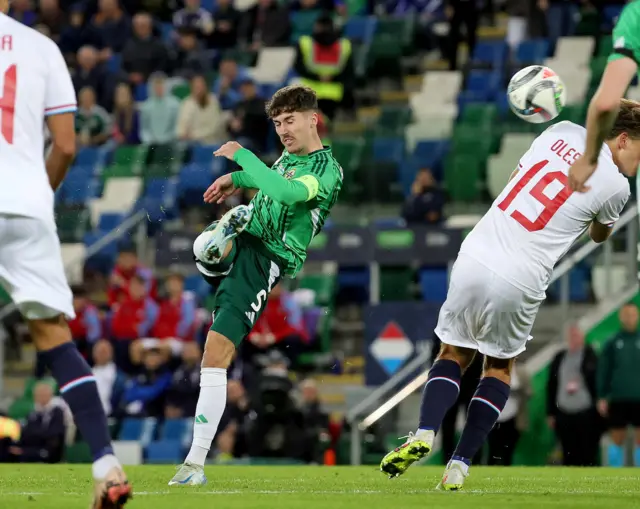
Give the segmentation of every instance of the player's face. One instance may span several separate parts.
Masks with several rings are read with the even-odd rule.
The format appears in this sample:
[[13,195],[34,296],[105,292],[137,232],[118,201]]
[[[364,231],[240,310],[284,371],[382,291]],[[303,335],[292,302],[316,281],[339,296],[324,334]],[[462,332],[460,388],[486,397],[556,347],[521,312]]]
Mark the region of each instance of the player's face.
[[630,138],[626,133],[620,134],[616,140],[616,149],[613,153],[615,163],[623,174],[627,176],[636,176],[640,162],[640,140]]
[[284,113],[274,118],[273,120],[278,136],[288,152],[294,154],[304,152],[311,142],[312,136],[317,126],[318,117],[316,113],[312,112],[293,112],[289,113]]

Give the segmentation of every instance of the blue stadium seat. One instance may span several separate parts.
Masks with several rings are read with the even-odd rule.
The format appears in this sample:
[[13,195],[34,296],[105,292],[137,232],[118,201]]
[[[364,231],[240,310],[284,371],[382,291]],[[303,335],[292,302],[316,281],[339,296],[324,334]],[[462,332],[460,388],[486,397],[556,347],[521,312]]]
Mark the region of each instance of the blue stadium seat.
[[177,180],[174,178],[154,178],[148,180],[145,184],[144,197],[162,201],[174,201],[177,188]]
[[202,204],[202,195],[206,189],[210,186],[214,179],[214,175],[208,165],[192,163],[183,167],[180,171],[178,178],[178,196],[183,200],[185,204],[191,204],[198,205]]
[[102,213],[100,217],[98,225],[98,230],[107,231],[113,230],[119,226],[125,218],[127,214],[115,213]]
[[163,441],[150,442],[146,449],[146,462],[156,464],[165,464],[176,463],[182,460],[182,452],[183,448],[181,442],[176,440],[161,440]]
[[339,291],[346,291],[352,301],[357,302],[364,303],[369,301],[370,272],[368,267],[340,267],[338,273],[338,277],[337,279]]
[[394,229],[402,229],[406,228],[406,223],[403,218],[399,217],[388,217],[384,218],[379,218],[374,220],[374,226],[378,228],[387,230]]
[[125,441],[139,441],[144,445],[150,443],[153,439],[157,424],[156,418],[125,418],[122,423],[122,425],[118,435],[118,440]]
[[68,173],[65,178],[76,176],[87,178],[91,178],[95,173],[96,167],[92,165],[86,165],[78,166],[80,165],[75,165],[70,168]]
[[158,26],[161,36],[161,37],[165,43],[170,43],[172,34],[174,28],[172,23],[168,23],[164,22],[166,23],[159,23],[159,28]]
[[214,12],[215,10],[216,5],[215,4],[215,0],[201,0],[201,8],[202,8],[210,12]]
[[498,108],[498,112],[501,117],[507,116],[510,112],[510,108],[509,104],[506,90],[503,90],[496,93],[495,100]]
[[137,102],[141,102],[145,101],[148,97],[148,87],[147,83],[141,83],[136,86],[134,90],[134,100]]
[[[611,31],[624,6],[622,5],[612,5],[604,7],[602,17],[602,24],[601,28],[605,31]],[[621,4],[624,2],[620,2]]]
[[[108,273],[112,268],[118,253],[119,240],[113,240],[96,252],[89,256],[85,263],[85,268],[99,271],[103,273]],[[83,242],[88,249],[110,232],[97,230],[85,234],[83,238]]]
[[184,285],[185,290],[193,292],[201,303],[211,291],[211,287],[199,274],[195,274],[185,278]]
[[446,299],[448,284],[448,276],[446,268],[424,268],[419,271],[419,277],[422,299],[427,302],[438,303],[443,303]]
[[98,163],[99,155],[99,150],[96,148],[84,147],[79,150],[74,161],[74,166],[93,166]]
[[373,140],[372,150],[372,154],[375,160],[381,162],[394,162],[400,164],[404,158],[404,140],[401,138],[377,138]]
[[478,43],[474,49],[471,61],[474,67],[479,66],[485,67],[486,66],[496,69],[502,68],[508,53],[508,47],[505,41],[483,41]]
[[197,145],[192,148],[191,158],[191,162],[196,163],[204,164],[208,164],[212,162],[214,158],[213,152],[220,147],[217,145]]
[[107,62],[107,70],[112,73],[116,73],[121,70],[121,66],[122,60],[121,54],[112,54],[112,55]]
[[541,63],[547,58],[549,50],[549,44],[548,40],[542,39],[534,39],[530,40],[524,41],[517,48],[515,56],[515,61],[522,65]]
[[[187,419],[167,419],[162,427],[159,438],[163,441],[183,441],[185,433],[188,433],[190,426],[189,427],[190,421]],[[203,279],[198,276],[201,280]]]
[[64,203],[71,205],[80,205],[84,204],[90,199],[96,196],[99,185],[97,179],[85,174],[71,174],[63,181],[61,191],[62,195],[61,197]]
[[356,17],[350,17],[343,29],[343,35],[352,41],[358,43],[369,44],[372,40],[376,30],[377,22],[375,17],[354,16]]

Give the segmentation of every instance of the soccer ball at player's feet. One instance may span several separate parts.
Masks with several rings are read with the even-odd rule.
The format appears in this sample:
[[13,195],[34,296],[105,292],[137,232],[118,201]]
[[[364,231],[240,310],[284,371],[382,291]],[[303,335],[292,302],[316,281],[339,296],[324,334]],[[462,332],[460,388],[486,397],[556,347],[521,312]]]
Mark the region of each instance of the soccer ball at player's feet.
[[89,509],[122,509],[126,503],[133,495],[131,487],[124,472],[117,467],[110,470],[105,479],[99,481],[95,481],[94,494],[94,501]]

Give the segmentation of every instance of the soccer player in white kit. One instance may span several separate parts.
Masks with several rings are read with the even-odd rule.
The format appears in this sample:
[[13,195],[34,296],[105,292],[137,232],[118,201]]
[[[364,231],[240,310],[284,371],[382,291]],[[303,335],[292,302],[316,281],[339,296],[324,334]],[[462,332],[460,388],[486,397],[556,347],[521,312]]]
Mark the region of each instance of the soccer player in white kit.
[[[72,294],[66,281],[54,217],[54,190],[60,185],[75,154],[74,116],[76,109],[76,97],[69,73],[60,51],[53,41],[7,16],[8,0],[0,0],[0,168],[3,178],[0,188],[0,284],[6,289],[28,323],[33,341],[59,386],[61,394],[73,413],[75,422],[93,455],[93,475],[95,482],[93,509],[117,509],[122,507],[131,496],[131,489],[119,463],[113,452],[106,419],[91,369],[77,351],[65,318],[73,318]],[[43,154],[45,118],[52,137],[52,149],[45,162]]]
[[387,454],[381,462],[381,470],[392,478],[404,473],[409,466],[429,453],[443,418],[458,396],[461,376],[478,351],[485,356],[483,374],[468,409],[467,418],[461,438],[439,486],[447,491],[461,489],[468,472],[470,460],[482,446],[508,399],[511,370],[516,357],[525,350],[538,309],[543,300],[555,265],[587,229],[594,242],[604,242],[631,194],[627,177],[636,175],[640,159],[640,103],[623,100],[617,119],[600,153],[597,169],[589,181],[592,191],[583,194],[572,191],[568,186],[569,166],[582,155],[586,140],[586,129],[570,122],[559,122],[540,135],[521,159],[508,184],[463,243],[451,274],[447,298],[441,309],[435,333],[443,344],[438,357],[430,370],[423,394],[418,430],[401,446]]

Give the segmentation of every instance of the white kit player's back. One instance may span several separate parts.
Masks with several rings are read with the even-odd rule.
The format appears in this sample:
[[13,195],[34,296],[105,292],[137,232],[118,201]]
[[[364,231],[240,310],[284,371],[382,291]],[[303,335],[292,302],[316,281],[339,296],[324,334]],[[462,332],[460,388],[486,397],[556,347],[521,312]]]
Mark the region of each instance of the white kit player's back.
[[30,217],[53,222],[53,192],[45,169],[44,156],[44,120],[47,115],[76,111],[76,96],[66,64],[58,48],[52,40],[5,15],[0,13],[0,161],[5,185],[0,186],[0,213]]
[[600,155],[598,168],[590,180],[592,191],[585,193],[572,193],[566,184],[569,167],[581,155],[586,139],[586,129],[570,122],[562,122],[553,126],[540,135],[520,160],[517,173],[493,203],[491,208],[465,240],[460,252],[475,259],[517,287],[534,295],[542,294],[546,289],[556,263],[570,248],[574,241],[584,233],[594,219],[604,224],[611,224],[616,221],[629,196],[629,184],[613,162],[610,149],[605,145]]

